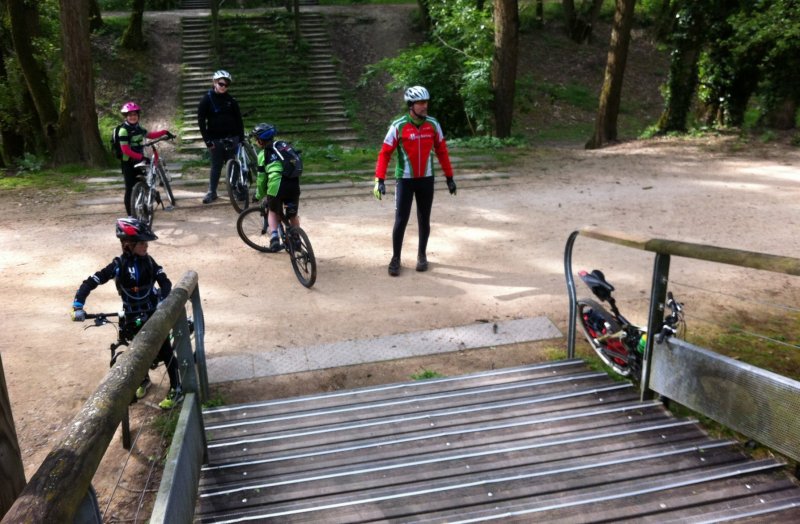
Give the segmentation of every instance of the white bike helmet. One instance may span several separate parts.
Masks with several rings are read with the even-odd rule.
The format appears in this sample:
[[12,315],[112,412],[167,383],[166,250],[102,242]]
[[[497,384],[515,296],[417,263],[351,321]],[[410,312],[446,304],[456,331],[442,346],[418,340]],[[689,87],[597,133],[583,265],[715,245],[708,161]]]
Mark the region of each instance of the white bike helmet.
[[404,94],[404,99],[408,104],[412,104],[416,102],[426,101],[430,100],[430,95],[428,91],[425,87],[421,86],[414,86],[407,89]]
[[217,70],[213,75],[212,80],[215,81],[222,78],[226,79],[228,82],[232,83],[232,77],[230,73],[224,70]]

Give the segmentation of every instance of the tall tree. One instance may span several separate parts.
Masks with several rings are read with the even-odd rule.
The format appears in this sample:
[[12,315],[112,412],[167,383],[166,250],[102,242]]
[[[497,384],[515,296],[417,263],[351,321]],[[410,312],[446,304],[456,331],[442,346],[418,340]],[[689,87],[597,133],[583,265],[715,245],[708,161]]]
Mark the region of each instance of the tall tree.
[[60,14],[63,67],[61,95],[61,112],[59,116],[57,139],[52,158],[55,163],[77,163],[88,166],[101,166],[107,162],[106,153],[99,132],[96,111],[89,25],[89,4],[84,0],[60,0]]
[[98,0],[89,0],[89,9],[90,23],[89,27],[91,32],[95,32],[103,26],[103,23],[101,11]]
[[617,137],[617,121],[621,99],[621,94],[630,40],[630,36],[636,0],[616,0],[616,9],[613,24],[610,45],[604,77],[604,81],[601,90],[598,110],[594,134],[584,146],[588,149],[600,148],[606,143],[616,141]]
[[675,27],[672,36],[672,46],[671,59],[666,89],[666,104],[657,124],[658,132],[664,134],[671,132],[685,132],[687,128],[687,119],[696,89],[698,78],[698,64],[702,49],[706,24],[705,19],[705,1],[683,0],[683,8],[679,11]]
[[517,0],[494,0],[494,49],[491,73],[496,137],[505,138],[511,136],[513,110],[517,72],[519,37],[519,13]]
[[33,37],[38,35],[37,25],[39,20],[39,15],[36,2],[28,2],[24,0],[7,0],[7,9],[9,18],[12,41],[17,59],[25,81],[27,92],[34,106],[39,123],[37,131],[39,135],[29,142],[36,143],[43,142],[48,150],[53,151],[56,141],[58,118],[58,113],[50,87],[47,73],[43,65],[36,59],[36,51],[33,44]]
[[[143,17],[145,6],[145,0],[133,0],[131,13],[128,25],[121,38],[120,44],[122,48],[133,50],[140,50],[147,46],[144,38],[143,27]],[[217,2],[212,1],[212,5]]]

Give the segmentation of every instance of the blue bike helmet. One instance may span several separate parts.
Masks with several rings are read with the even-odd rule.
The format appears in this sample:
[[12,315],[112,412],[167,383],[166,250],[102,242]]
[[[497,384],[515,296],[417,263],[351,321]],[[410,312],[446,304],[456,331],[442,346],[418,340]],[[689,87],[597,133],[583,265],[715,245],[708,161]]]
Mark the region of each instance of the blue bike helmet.
[[277,129],[274,125],[267,123],[258,123],[254,128],[250,134],[261,140],[265,141],[269,141],[273,139],[277,134]]

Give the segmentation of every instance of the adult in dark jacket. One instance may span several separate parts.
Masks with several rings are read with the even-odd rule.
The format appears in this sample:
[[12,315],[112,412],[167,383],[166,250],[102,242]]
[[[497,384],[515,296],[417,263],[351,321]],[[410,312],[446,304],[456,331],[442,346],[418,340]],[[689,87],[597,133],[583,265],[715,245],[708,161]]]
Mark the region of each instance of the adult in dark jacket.
[[203,199],[203,204],[209,204],[218,198],[217,189],[222,168],[225,162],[232,157],[235,151],[227,150],[222,143],[223,139],[233,138],[241,142],[244,141],[244,128],[240,108],[235,98],[228,93],[228,89],[232,81],[232,76],[226,70],[217,70],[212,77],[212,87],[203,96],[198,105],[197,113],[198,125],[203,139],[209,150],[211,161],[211,168],[208,192]]

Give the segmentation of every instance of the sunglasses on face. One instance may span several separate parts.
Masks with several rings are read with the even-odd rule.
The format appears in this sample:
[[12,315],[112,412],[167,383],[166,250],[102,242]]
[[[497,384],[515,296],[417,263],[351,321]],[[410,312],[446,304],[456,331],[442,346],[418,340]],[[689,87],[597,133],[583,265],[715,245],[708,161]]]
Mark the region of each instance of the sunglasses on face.
[[230,84],[225,82],[217,82],[217,84],[218,86],[226,88],[229,87]]

